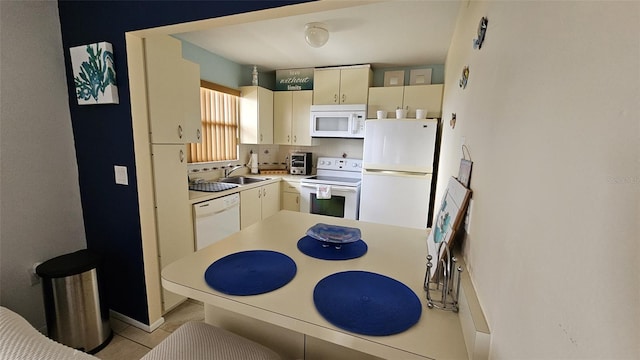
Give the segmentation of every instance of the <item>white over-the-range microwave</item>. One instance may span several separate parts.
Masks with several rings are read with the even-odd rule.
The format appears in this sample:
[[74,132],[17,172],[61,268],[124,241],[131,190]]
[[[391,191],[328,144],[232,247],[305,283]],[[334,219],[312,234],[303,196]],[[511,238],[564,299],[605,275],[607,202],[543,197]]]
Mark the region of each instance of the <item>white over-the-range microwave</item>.
[[366,114],[366,104],[350,104],[348,105],[312,105],[310,111],[310,125],[311,137],[359,138],[364,138]]

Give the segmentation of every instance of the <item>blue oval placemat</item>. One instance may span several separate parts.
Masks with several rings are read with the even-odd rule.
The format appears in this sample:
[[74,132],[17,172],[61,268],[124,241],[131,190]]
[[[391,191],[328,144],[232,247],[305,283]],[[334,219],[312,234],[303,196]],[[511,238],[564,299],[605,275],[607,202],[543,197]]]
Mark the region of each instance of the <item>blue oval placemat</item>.
[[260,294],[272,291],[285,285],[293,279],[297,271],[297,267],[294,261],[288,256],[278,252],[267,250],[251,250],[231,254],[217,260],[208,267],[204,275],[206,283],[216,290],[231,295],[239,295],[243,296]]
[[[305,254],[312,257],[324,260],[345,260],[357,258],[362,256],[367,252],[368,248],[367,244],[361,239],[354,242],[340,244],[328,243],[324,243],[328,247],[324,247],[322,242],[310,236],[305,236],[298,241],[297,246],[300,251]],[[340,249],[336,249],[336,245],[341,247]]]
[[420,300],[412,290],[402,283],[384,275],[363,271],[346,271],[330,275],[321,280],[315,287],[313,296],[315,305],[320,314],[328,321],[338,327],[359,334],[377,336],[391,335],[405,331],[420,320],[422,309]]

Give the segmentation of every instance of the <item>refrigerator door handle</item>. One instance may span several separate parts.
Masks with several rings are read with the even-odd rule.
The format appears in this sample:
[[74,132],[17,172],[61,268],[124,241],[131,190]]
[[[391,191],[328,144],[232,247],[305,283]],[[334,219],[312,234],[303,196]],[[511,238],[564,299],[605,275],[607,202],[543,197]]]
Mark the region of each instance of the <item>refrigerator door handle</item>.
[[422,172],[402,171],[385,170],[369,169],[363,169],[363,174],[381,175],[394,176],[422,176],[431,175],[431,173]]

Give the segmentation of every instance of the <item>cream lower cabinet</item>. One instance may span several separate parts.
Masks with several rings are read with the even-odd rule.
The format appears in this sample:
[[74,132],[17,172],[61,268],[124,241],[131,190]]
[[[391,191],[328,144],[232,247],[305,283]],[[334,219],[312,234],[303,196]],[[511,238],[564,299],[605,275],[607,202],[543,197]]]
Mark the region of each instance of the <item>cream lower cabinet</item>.
[[299,211],[300,205],[300,182],[291,180],[283,180],[281,190],[281,210]]
[[378,110],[387,111],[387,118],[395,118],[395,110],[398,108],[408,109],[407,118],[415,118],[416,114],[416,109],[427,109],[427,118],[438,118],[442,116],[442,108],[443,84],[433,84],[431,85],[421,85],[390,87],[373,87],[369,89],[367,118],[375,120]]
[[280,182],[273,183],[250,189],[241,191],[240,194],[240,206],[241,218],[240,220],[241,230],[276,213],[280,210]]
[[241,93],[240,102],[240,142],[243,144],[273,144],[273,91],[257,86],[245,86],[240,88]]
[[310,135],[310,108],[312,104],[313,90],[303,90],[301,91],[276,91],[273,98],[274,108],[274,114],[273,118],[274,126],[274,144],[308,146],[312,145],[312,139]]
[[314,79],[313,104],[317,105],[322,104],[367,104],[368,91],[373,79],[373,74],[369,65],[359,65],[358,66],[331,68],[322,68],[314,70]]
[[[194,252],[194,240],[191,210],[189,199],[187,177],[186,146],[182,144],[169,144],[157,145],[153,144],[152,149],[152,157],[153,175],[155,186],[155,207],[160,269],[177,260]],[[164,314],[187,298],[170,292],[162,288],[162,309]]]

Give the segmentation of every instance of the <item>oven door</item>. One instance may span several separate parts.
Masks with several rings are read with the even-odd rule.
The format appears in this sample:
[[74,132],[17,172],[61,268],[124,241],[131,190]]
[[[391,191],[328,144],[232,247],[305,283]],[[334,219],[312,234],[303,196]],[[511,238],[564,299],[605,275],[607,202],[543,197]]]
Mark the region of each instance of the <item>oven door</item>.
[[359,209],[359,187],[353,186],[341,186],[331,185],[331,199],[318,199],[316,195],[317,191],[317,184],[301,183],[300,212],[331,216],[357,220]]

